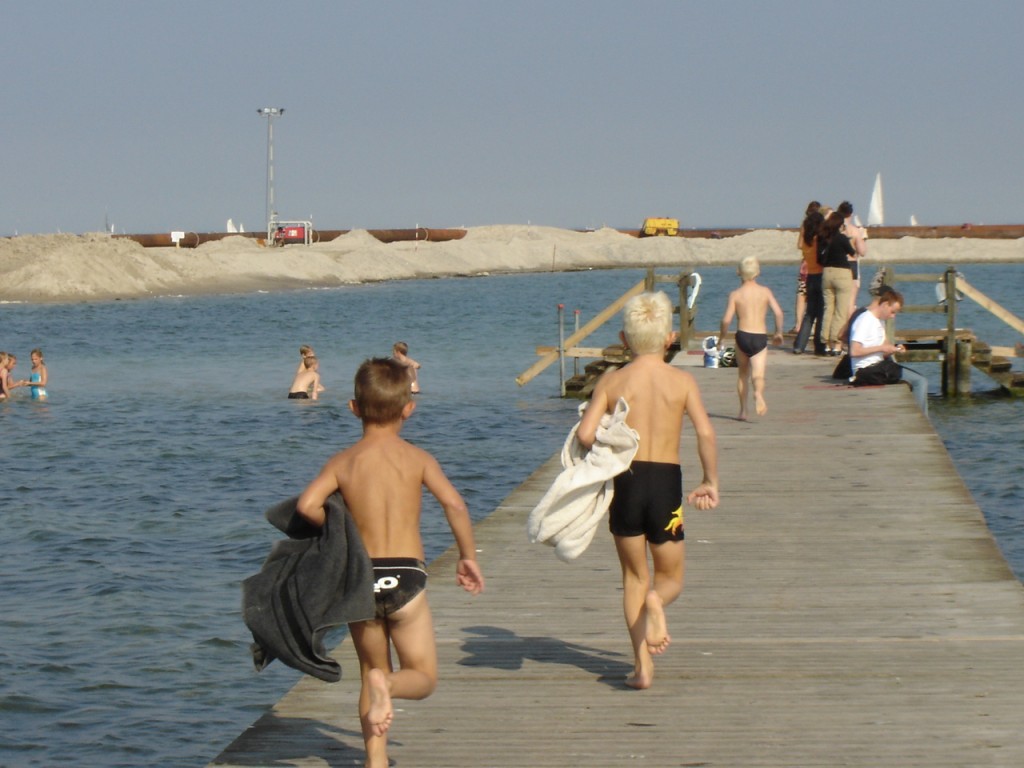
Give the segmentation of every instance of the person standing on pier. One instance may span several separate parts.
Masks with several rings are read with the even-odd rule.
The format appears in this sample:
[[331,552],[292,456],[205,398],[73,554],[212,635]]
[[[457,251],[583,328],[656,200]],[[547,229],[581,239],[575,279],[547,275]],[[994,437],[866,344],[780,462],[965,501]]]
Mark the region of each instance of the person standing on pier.
[[844,214],[837,210],[828,216],[819,233],[820,262],[823,268],[822,279],[824,303],[822,336],[825,341],[827,356],[842,356],[841,335],[848,322],[855,294],[852,270],[856,263],[857,247],[846,232]]
[[803,316],[796,319],[798,328],[793,350],[795,354],[803,354],[813,333],[813,348],[815,356],[824,356],[825,349],[822,339],[822,327],[824,311],[824,300],[822,290],[822,276],[823,268],[818,260],[819,246],[818,234],[824,222],[824,218],[819,209],[809,210],[801,226],[798,243],[802,256],[802,263],[807,272],[805,310]]
[[[484,578],[478,564],[471,521],[465,503],[432,455],[400,438],[399,432],[415,409],[406,368],[392,359],[379,358],[365,361],[356,372],[354,398],[348,405],[363,424],[363,435],[354,445],[331,457],[298,499],[297,512],[319,527],[325,522],[324,503],[335,490],[341,492],[374,567],[376,619],[348,624],[360,664],[362,684],[359,701],[359,715],[369,768],[387,768],[387,733],[393,718],[392,698],[424,700],[437,687],[437,652],[432,619],[425,590],[427,577],[420,526],[422,488],[429,490],[441,505],[459,551],[455,582],[473,595],[484,591]],[[392,646],[400,664],[399,669],[393,669]]]
[[[684,523],[679,443],[685,415],[689,417],[696,432],[698,455],[704,472],[700,485],[688,495],[686,501],[701,510],[715,509],[719,500],[716,437],[693,375],[665,362],[665,353],[677,336],[672,330],[673,308],[665,293],[642,293],[625,304],[622,339],[631,351],[631,363],[602,375],[577,429],[577,440],[589,450],[594,445],[602,416],[613,412],[621,398],[630,406],[625,422],[638,434],[638,448],[628,470],[614,478],[609,523],[622,571],[624,615],[634,653],[635,667],[624,683],[631,688],[644,689],[652,685],[654,670],[653,655],[664,653],[670,642],[665,610],[682,592],[685,560]],[[653,564],[653,575],[648,560],[648,550]]]
[[857,297],[861,282],[860,277],[859,260],[867,254],[867,230],[857,222],[854,217],[852,204],[847,201],[842,201],[836,210],[844,216],[844,222],[841,230],[849,239],[854,249],[854,253],[850,258],[849,268],[851,272],[852,282],[851,294],[849,300],[849,307],[848,316],[853,312],[857,305]]
[[747,256],[741,260],[737,273],[742,282],[740,287],[730,293],[725,312],[722,318],[718,348],[723,349],[734,315],[737,319],[737,330],[735,336],[736,357],[738,366],[737,388],[740,404],[739,421],[747,421],[749,395],[752,388],[756,414],[762,416],[768,411],[764,394],[768,339],[767,335],[766,314],[769,309],[774,313],[775,331],[772,341],[777,345],[782,344],[783,312],[770,289],[757,283],[756,279],[760,272],[759,261],[753,256]]

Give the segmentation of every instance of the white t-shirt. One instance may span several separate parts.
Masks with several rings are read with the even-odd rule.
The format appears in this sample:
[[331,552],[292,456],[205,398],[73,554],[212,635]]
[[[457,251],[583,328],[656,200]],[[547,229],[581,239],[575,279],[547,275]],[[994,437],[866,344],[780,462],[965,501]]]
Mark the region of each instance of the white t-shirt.
[[[875,347],[884,343],[886,339],[884,324],[870,311],[863,311],[853,324],[850,335],[850,349],[852,350],[854,341],[858,342],[864,347]],[[856,357],[851,355],[851,364],[854,371],[881,361],[885,356],[880,351],[869,355]]]

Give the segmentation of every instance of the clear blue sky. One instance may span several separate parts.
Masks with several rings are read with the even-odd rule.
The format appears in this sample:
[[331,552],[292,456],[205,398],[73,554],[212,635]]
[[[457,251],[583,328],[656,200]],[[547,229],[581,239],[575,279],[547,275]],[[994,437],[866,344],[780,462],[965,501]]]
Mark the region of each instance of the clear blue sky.
[[109,221],[119,232],[222,231],[229,216],[252,232],[265,226],[267,124],[257,107],[285,107],[285,115],[274,122],[276,208],[284,218],[311,218],[319,229],[441,227],[531,223],[571,228],[639,226],[645,216],[675,216],[687,227],[795,226],[812,197],[832,205],[849,198],[864,219],[875,174],[883,173],[887,224],[939,224],[1024,222],[1024,2],[948,0],[681,2],[574,1],[290,2],[215,0],[7,0],[3,5],[0,234],[98,231]]

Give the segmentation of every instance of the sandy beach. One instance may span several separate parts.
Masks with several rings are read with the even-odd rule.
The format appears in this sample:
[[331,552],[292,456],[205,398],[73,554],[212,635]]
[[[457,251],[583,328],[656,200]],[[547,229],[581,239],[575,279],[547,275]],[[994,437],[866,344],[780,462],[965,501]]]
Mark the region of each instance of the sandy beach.
[[[747,255],[756,255],[764,265],[799,263],[794,230],[760,230],[721,239],[668,238],[660,237],[639,239],[610,228],[587,232],[523,225],[499,225],[469,228],[462,239],[443,242],[381,242],[364,230],[353,230],[329,242],[271,248],[245,236],[231,236],[192,248],[146,248],[133,241],[96,234],[25,235],[0,240],[0,302],[76,302],[214,293],[239,293],[321,287],[386,280],[509,273],[654,266],[661,268],[734,264]],[[1024,239],[1012,240],[951,238],[929,239],[908,238],[871,240],[864,267],[871,270],[872,264],[1024,262]]]

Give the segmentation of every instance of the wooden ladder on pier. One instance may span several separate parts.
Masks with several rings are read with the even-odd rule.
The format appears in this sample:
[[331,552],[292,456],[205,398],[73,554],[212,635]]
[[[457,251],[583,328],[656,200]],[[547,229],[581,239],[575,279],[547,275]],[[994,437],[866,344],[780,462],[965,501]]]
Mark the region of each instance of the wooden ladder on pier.
[[[1013,347],[993,347],[977,338],[972,331],[956,327],[956,304],[965,296],[1019,333],[1024,334],[1024,321],[972,286],[952,266],[937,280],[944,289],[936,294],[940,301],[935,305],[903,306],[905,312],[937,312],[946,314],[946,329],[901,331],[900,336],[908,340],[907,349],[899,361],[943,361],[943,394],[968,394],[970,390],[970,371],[972,367],[984,373],[1006,392],[1017,397],[1024,396],[1024,372],[1013,370],[1011,358],[1024,358],[1024,344],[1019,342]],[[900,275],[897,279],[891,267],[881,267],[882,281],[889,285],[899,282],[934,282],[936,275]],[[957,297],[948,301],[944,297]]]
[[[1024,372],[1012,370],[1012,360],[1002,355],[994,354],[992,348],[984,342],[975,341],[972,351],[971,362],[973,367],[984,373],[1014,396],[1024,396]],[[1018,349],[1017,356],[1024,356],[1024,349]]]

